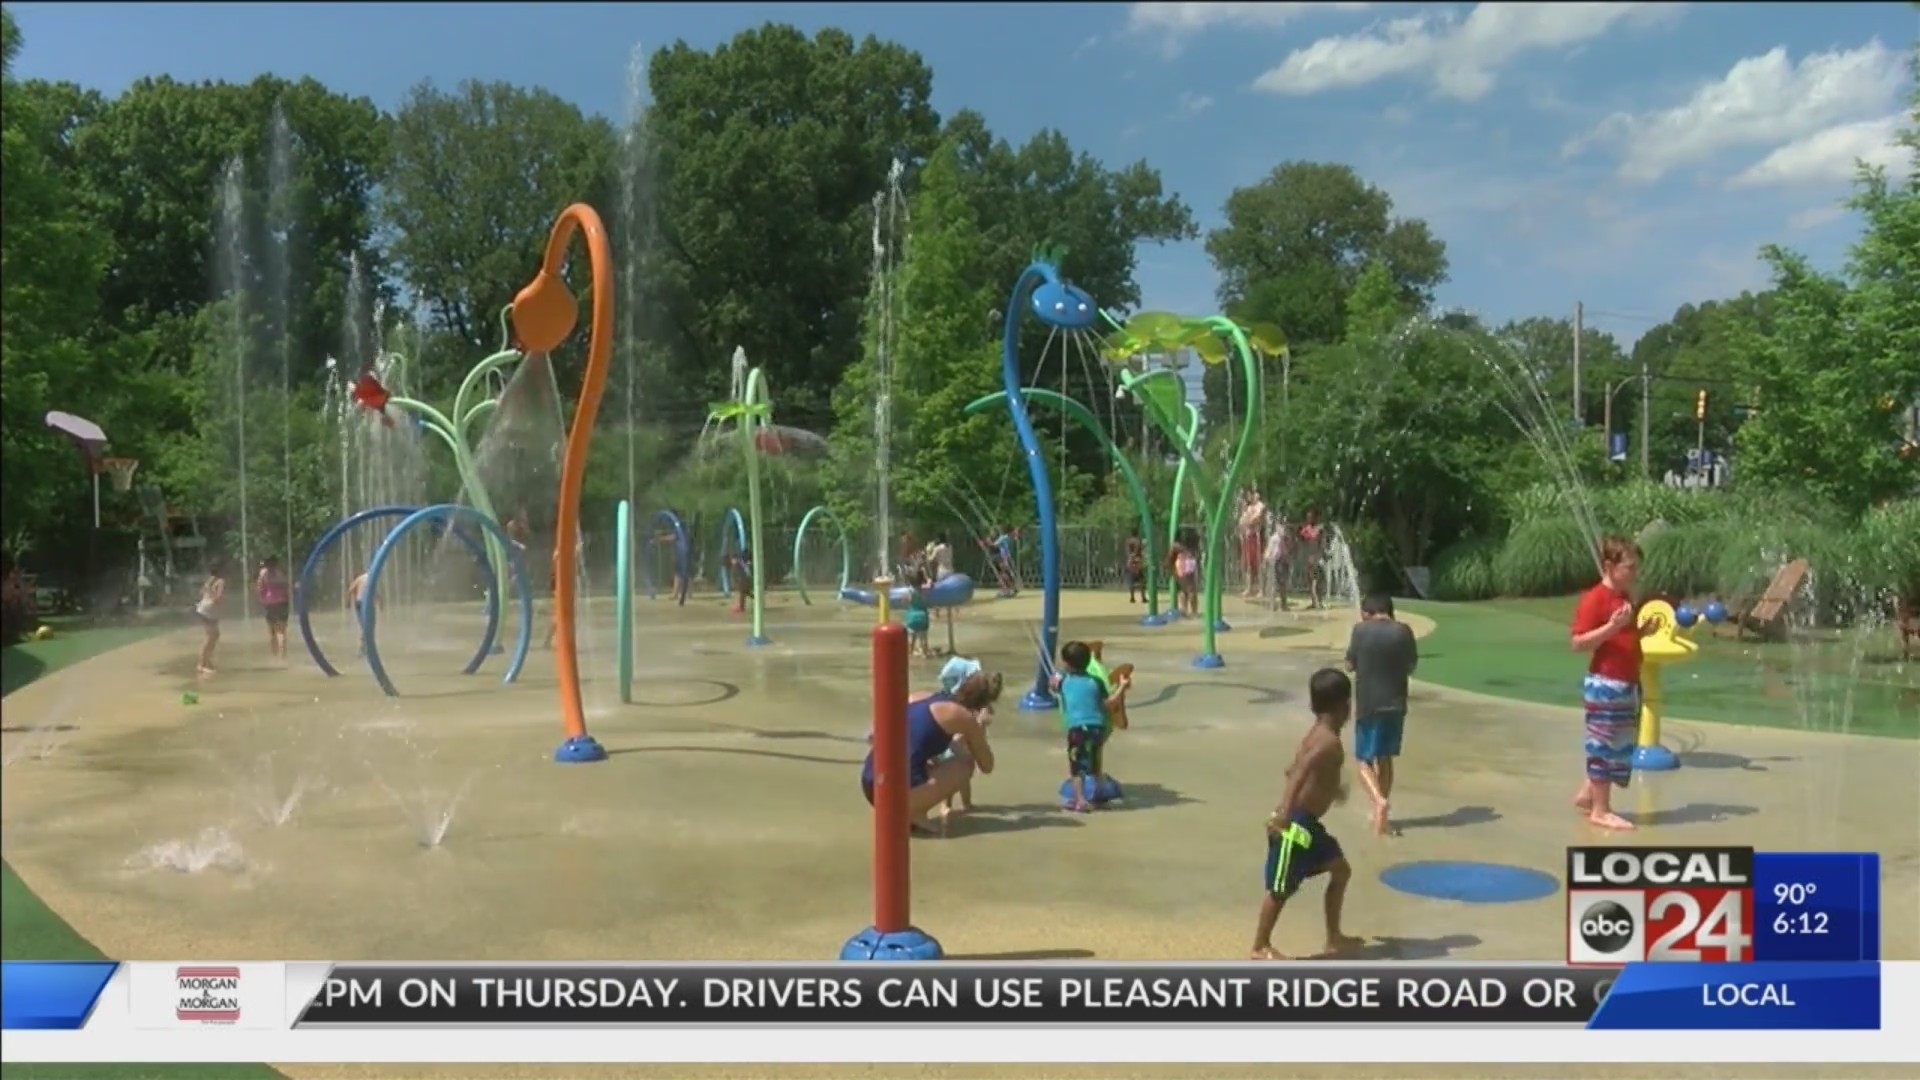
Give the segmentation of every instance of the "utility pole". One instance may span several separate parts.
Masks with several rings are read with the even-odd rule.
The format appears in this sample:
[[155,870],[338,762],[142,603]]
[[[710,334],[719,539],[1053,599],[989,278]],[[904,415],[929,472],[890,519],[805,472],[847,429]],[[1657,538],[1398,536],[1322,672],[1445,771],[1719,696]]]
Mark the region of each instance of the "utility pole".
[[1576,302],[1573,323],[1572,384],[1574,423],[1577,428],[1584,426],[1584,416],[1582,408],[1582,367],[1583,303]]
[[1644,353],[1640,367],[1640,377],[1642,393],[1642,402],[1640,410],[1640,463],[1644,479],[1650,479],[1650,415],[1651,409],[1650,378]]

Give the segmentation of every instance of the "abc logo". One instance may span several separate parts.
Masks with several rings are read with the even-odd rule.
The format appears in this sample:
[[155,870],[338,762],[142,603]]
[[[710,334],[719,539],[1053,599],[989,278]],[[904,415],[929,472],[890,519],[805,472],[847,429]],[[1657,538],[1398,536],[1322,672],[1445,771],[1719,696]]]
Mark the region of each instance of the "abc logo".
[[1613,954],[1627,947],[1633,939],[1635,928],[1634,914],[1619,904],[1611,901],[1600,901],[1587,908],[1579,920],[1578,931],[1583,942],[1597,954]]

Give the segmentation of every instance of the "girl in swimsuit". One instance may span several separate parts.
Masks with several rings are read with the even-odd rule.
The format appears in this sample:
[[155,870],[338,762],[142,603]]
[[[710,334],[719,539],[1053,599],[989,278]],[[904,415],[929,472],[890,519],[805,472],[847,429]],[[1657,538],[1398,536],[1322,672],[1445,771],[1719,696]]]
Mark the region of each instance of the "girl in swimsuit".
[[193,610],[203,627],[203,643],[199,653],[197,672],[203,677],[215,674],[212,662],[215,649],[220,639],[220,617],[227,585],[224,575],[224,562],[216,561],[210,568],[202,587],[201,595]]

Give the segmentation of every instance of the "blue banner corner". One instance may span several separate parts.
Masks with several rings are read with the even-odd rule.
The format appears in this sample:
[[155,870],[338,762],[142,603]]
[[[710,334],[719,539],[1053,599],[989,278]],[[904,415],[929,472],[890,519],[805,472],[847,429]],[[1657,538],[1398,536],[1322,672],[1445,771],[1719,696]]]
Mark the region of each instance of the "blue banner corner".
[[116,962],[0,962],[0,1030],[43,1030],[72,1031],[81,1029],[96,1006],[104,989],[120,965]]

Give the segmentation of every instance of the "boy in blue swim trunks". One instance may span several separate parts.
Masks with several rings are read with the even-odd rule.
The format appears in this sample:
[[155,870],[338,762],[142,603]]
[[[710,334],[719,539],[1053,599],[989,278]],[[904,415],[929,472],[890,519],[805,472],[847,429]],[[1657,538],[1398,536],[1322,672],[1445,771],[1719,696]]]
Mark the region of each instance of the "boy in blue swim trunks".
[[1251,958],[1258,960],[1286,959],[1272,947],[1271,936],[1281,911],[1305,880],[1324,874],[1329,878],[1324,901],[1328,955],[1336,955],[1356,949],[1363,942],[1342,932],[1341,914],[1351,869],[1339,845],[1321,821],[1333,804],[1345,801],[1347,792],[1340,775],[1345,758],[1340,735],[1352,712],[1352,683],[1344,673],[1330,668],[1317,671],[1310,679],[1309,694],[1316,721],[1301,742],[1287,776],[1286,793],[1266,823],[1267,849],[1262,881],[1266,893],[1259,914]]
[[1410,677],[1418,665],[1418,648],[1410,627],[1396,621],[1391,596],[1373,593],[1361,603],[1361,621],[1353,627],[1345,661],[1355,680],[1355,757],[1358,763],[1357,774],[1374,803],[1373,824],[1377,836],[1394,835],[1390,820],[1390,799],[1395,781],[1395,763],[1401,752],[1408,702]]
[[1088,672],[1094,660],[1092,648],[1086,642],[1070,641],[1060,648],[1061,670],[1057,677],[1066,734],[1069,775],[1074,794],[1073,811],[1079,813],[1089,812],[1104,777],[1103,749],[1111,728],[1110,710],[1122,706],[1130,681],[1130,675],[1117,675],[1111,686]]

